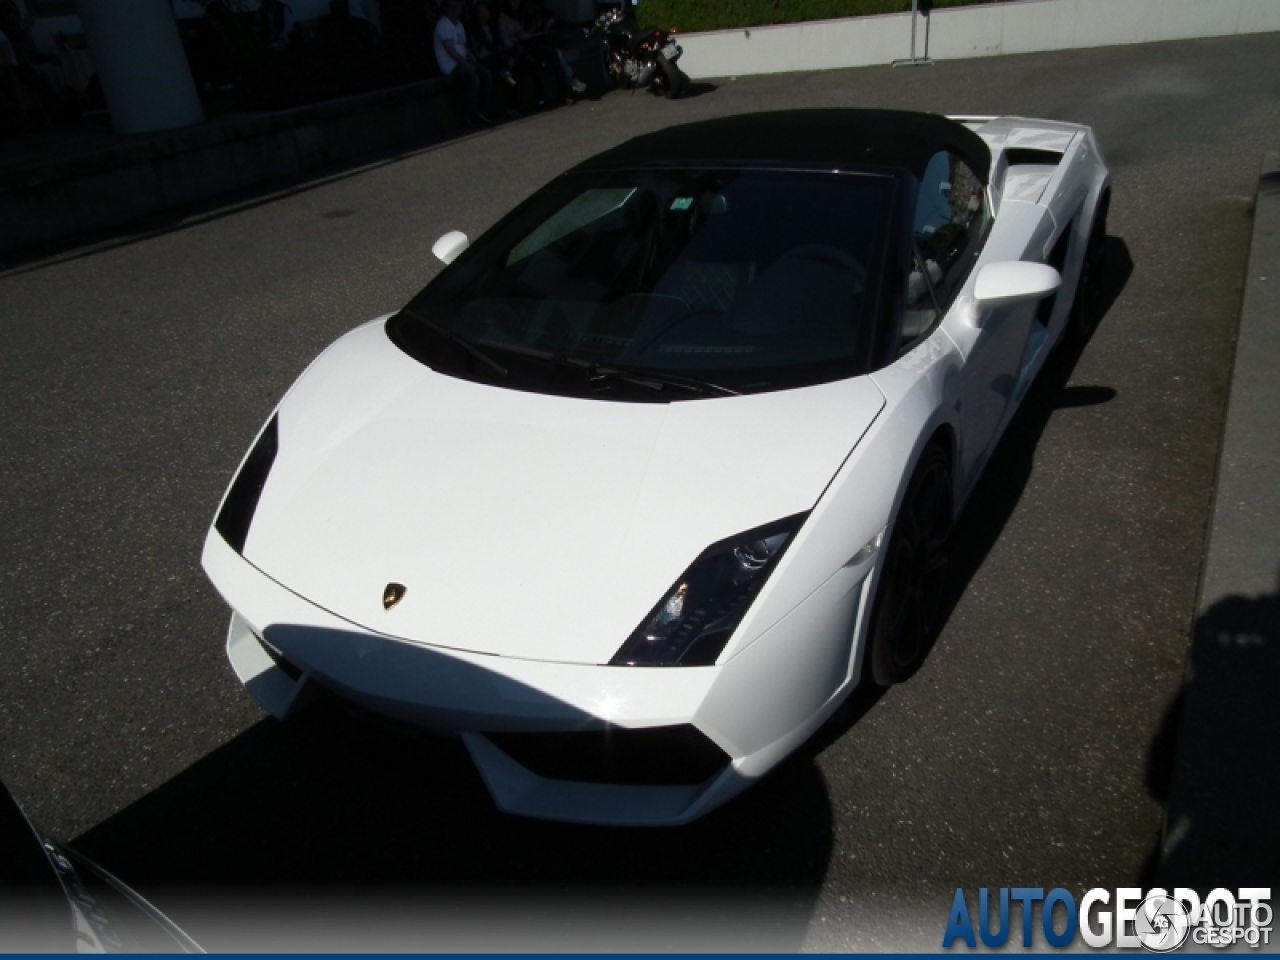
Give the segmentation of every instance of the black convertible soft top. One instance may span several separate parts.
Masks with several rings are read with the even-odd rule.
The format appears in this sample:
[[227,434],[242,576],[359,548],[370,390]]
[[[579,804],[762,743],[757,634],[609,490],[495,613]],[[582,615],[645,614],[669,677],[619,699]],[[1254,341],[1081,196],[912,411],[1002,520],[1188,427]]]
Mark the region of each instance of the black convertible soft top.
[[578,170],[620,169],[649,166],[826,165],[836,168],[868,165],[905,168],[920,177],[934,154],[944,149],[959,155],[984,184],[988,182],[991,157],[986,143],[968,128],[941,115],[901,111],[858,109],[810,109],[739,115],[681,125],[633,138],[580,164]]

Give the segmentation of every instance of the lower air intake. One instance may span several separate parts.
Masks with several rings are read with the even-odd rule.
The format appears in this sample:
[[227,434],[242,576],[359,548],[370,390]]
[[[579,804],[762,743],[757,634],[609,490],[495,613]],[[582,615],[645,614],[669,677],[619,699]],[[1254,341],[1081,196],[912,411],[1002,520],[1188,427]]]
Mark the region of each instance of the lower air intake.
[[696,785],[704,782],[725,768],[730,761],[729,756],[694,726],[686,725],[636,729],[612,728],[590,731],[486,734],[487,738],[502,751],[537,776],[556,780],[624,785]]

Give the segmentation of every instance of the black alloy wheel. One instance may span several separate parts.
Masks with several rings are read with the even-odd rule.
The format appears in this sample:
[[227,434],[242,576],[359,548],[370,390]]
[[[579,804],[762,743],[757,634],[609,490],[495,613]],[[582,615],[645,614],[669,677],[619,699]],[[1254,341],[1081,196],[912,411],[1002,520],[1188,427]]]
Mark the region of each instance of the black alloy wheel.
[[930,647],[937,624],[946,572],[948,541],[952,524],[952,480],[950,460],[944,448],[934,445],[924,452],[909,486],[884,555],[870,629],[870,662],[872,679],[882,687],[905,681],[919,669]]
[[625,69],[621,54],[606,47],[601,50],[601,69],[604,80],[605,86],[612,88],[622,85],[625,77]]

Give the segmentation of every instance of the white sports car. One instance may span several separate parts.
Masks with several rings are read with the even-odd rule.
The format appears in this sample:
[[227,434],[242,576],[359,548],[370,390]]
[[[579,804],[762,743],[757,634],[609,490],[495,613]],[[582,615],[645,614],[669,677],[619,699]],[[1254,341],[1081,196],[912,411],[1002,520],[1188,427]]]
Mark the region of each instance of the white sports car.
[[378,713],[461,736],[500,809],[524,815],[593,823],[674,825],[696,819],[742,791],[807,739],[859,682],[897,683],[918,669],[935,623],[949,527],[1050,350],[1084,312],[1077,305],[1104,235],[1110,179],[1089,128],[1051,121],[852,110],[813,110],[720,118],[635,138],[560,175],[472,244],[455,231],[434,247],[448,266],[400,312],[357,327],[316,358],[267,421],[226,493],[204,547],[203,567],[233,610],[226,648],[238,677],[272,715],[287,717],[310,688],[322,688]]

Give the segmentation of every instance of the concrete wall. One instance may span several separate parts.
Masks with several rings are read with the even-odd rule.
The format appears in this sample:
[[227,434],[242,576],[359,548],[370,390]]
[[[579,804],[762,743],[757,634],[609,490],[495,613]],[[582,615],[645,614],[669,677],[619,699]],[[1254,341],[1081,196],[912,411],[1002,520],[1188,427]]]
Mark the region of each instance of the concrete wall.
[[[1280,0],[1021,0],[1012,2],[936,10],[927,18],[918,19],[918,55],[926,51],[933,59],[951,59],[1275,31],[1280,30]],[[685,53],[680,65],[692,78],[716,77],[877,65],[908,57],[910,49],[911,14],[889,15],[681,35]]]
[[179,216],[191,205],[321,174],[399,146],[421,144],[428,134],[456,129],[461,119],[455,98],[449,95],[444,81],[437,79],[275,113],[237,117],[158,135],[124,138],[106,150],[18,169],[0,170],[0,254],[77,236],[86,237],[149,217]]
[[[59,32],[70,35],[80,35],[85,32],[81,18],[74,13],[62,16],[42,17],[31,22],[31,35],[37,47],[47,53],[57,52],[56,39]],[[329,14],[329,0],[287,0],[298,23],[313,20]],[[201,19],[204,12],[204,4],[199,0],[173,0],[172,5],[175,19],[188,21]],[[366,0],[371,19],[376,25],[380,24],[378,0]],[[252,0],[245,5],[247,9],[256,9],[258,0]]]
[[[285,0],[292,10],[296,19],[300,21],[310,20],[329,14],[329,0]],[[204,0],[173,0],[174,16],[180,19],[199,19],[204,13]],[[257,9],[257,0],[242,3],[247,9]],[[377,6],[375,0],[371,0],[368,4],[371,10]]]

